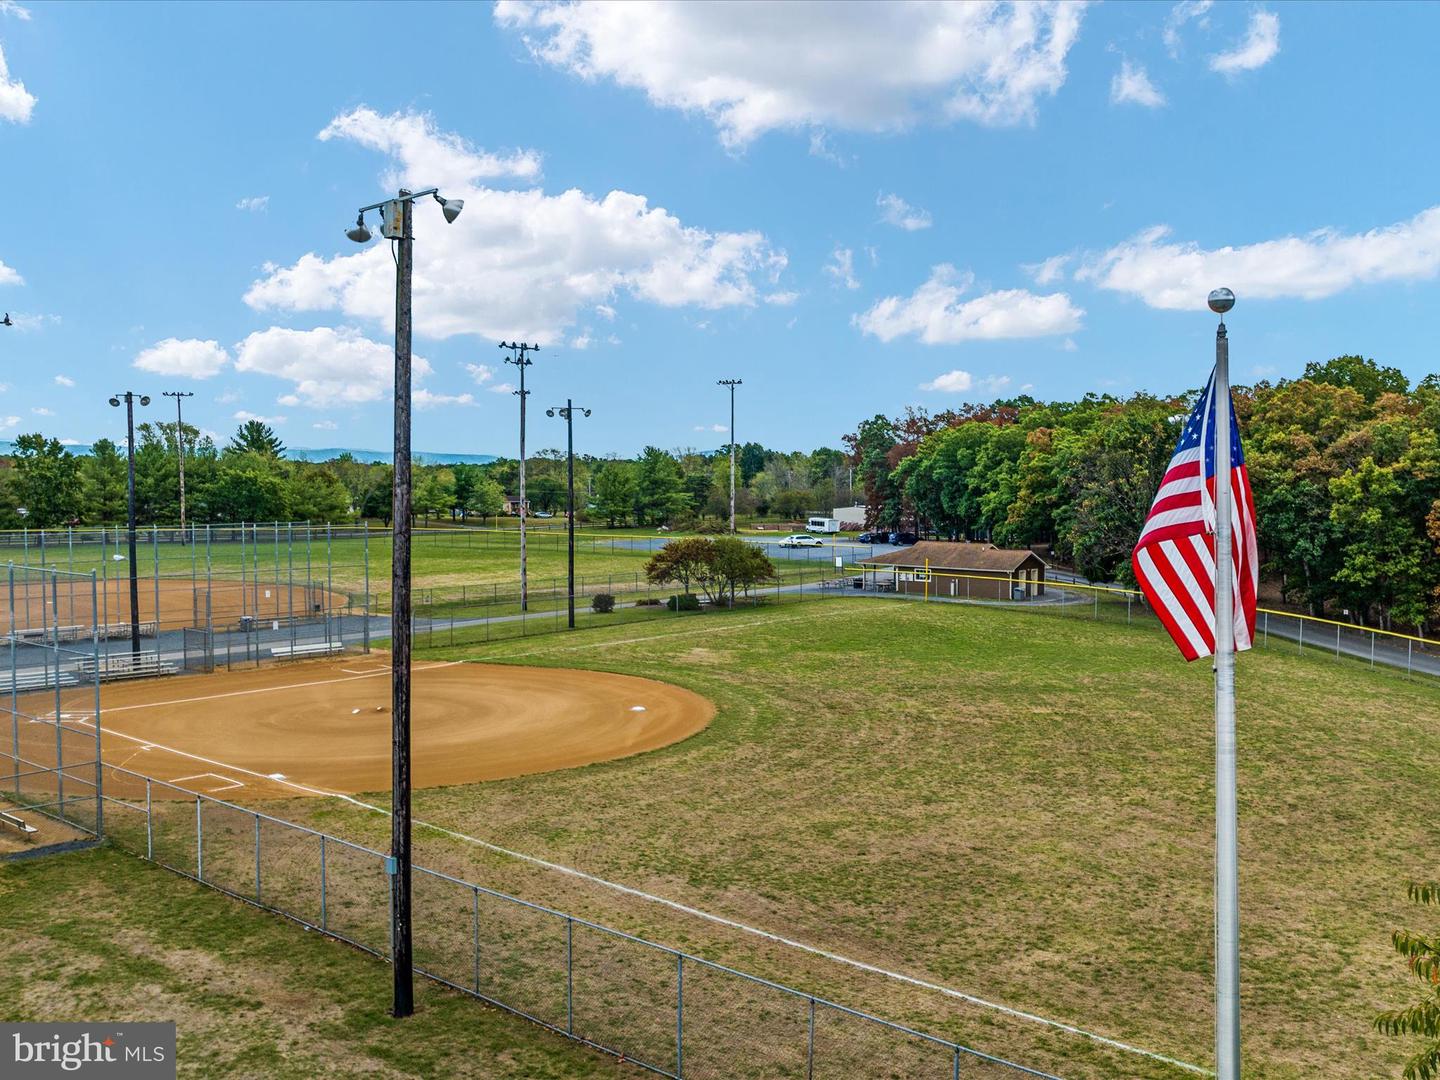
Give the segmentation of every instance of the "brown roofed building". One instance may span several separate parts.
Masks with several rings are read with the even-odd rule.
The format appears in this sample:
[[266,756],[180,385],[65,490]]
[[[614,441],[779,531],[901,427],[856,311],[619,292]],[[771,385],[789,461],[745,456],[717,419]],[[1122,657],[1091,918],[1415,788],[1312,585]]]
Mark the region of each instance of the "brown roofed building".
[[1029,549],[1002,549],[989,544],[934,541],[923,541],[902,549],[860,560],[867,581],[883,587],[892,584],[897,591],[947,598],[977,597],[991,599],[1032,598],[1044,595],[1046,562]]

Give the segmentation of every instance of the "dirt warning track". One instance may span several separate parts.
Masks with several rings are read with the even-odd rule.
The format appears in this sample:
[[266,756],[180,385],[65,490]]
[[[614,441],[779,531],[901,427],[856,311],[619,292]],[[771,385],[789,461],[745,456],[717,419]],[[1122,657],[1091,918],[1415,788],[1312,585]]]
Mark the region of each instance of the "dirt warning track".
[[[105,762],[226,799],[381,791],[390,785],[390,673],[384,653],[362,657],[297,663],[255,670],[106,685],[102,691],[103,751]],[[581,670],[456,663],[415,666],[412,693],[412,774],[415,787],[432,787],[511,777],[604,761],[672,744],[706,727],[715,712],[709,701],[693,692],[644,678]]]

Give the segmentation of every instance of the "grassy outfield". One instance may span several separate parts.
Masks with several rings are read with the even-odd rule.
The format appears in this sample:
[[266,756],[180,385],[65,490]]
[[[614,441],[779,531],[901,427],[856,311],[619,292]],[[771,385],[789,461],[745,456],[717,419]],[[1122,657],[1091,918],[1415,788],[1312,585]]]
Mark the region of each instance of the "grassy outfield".
[[[698,690],[720,706],[709,729],[665,751],[566,772],[416,794],[418,817],[890,969],[1068,1022],[1202,1065],[1211,1061],[1213,754],[1210,668],[1185,664],[1156,626],[1087,620],[1084,608],[1042,611],[834,599],[567,635],[425,651],[424,656],[591,668],[651,676]],[[1435,687],[1315,655],[1258,651],[1239,658],[1239,704],[1243,993],[1247,1077],[1382,1076],[1395,1073],[1406,1047],[1369,1031],[1374,1011],[1406,1000],[1407,979],[1388,945],[1391,929],[1415,920],[1403,897],[1407,878],[1433,876],[1433,762],[1440,753],[1440,702]],[[1179,1076],[1183,1073],[824,961],[421,830],[417,837],[420,862],[605,921],[1071,1077]],[[385,819],[336,805],[295,800],[279,811],[383,844]]]
[[[237,582],[243,573],[266,581],[310,578],[322,582],[328,579],[337,591],[363,592],[366,580],[365,568],[368,554],[370,591],[382,597],[389,596],[391,537],[377,530],[368,541],[336,538],[327,545],[323,527],[306,536],[303,529],[279,531],[279,541],[262,527],[259,543],[213,542],[208,554],[212,575]],[[423,530],[416,530],[412,544],[413,580],[420,601],[428,589],[441,598],[457,597],[462,586],[481,592],[492,589],[501,596],[518,591],[519,547],[517,530]],[[618,592],[643,583],[645,561],[670,538],[588,529],[576,536],[576,573],[592,592],[613,585]],[[28,558],[31,563],[86,573],[103,568],[113,593],[126,573],[126,564],[112,557],[125,546],[65,543],[62,539],[41,547],[34,541],[26,551],[14,548],[9,554],[19,563]],[[532,589],[563,588],[567,572],[567,541],[563,527],[532,531],[527,538],[527,564]],[[188,544],[160,542],[158,570],[161,577],[205,578],[207,556],[201,532],[199,544],[193,553]],[[147,580],[157,572],[156,551],[142,529],[136,560],[140,575]],[[817,570],[831,564],[831,552],[815,548],[806,560],[776,560],[781,570],[808,565]]]
[[527,1079],[642,1075],[629,1067],[422,979],[416,982],[417,1015],[399,1023],[388,1016],[390,969],[373,958],[113,850],[101,849],[0,866],[0,1013],[7,1021],[74,1020],[172,1020],[177,1022],[179,1076],[303,1080],[314,1077],[463,1077]]

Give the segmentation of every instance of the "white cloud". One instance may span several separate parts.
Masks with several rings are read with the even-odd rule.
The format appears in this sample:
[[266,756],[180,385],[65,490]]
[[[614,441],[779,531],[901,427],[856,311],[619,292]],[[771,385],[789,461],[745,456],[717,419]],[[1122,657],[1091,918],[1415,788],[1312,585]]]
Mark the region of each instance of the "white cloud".
[[338,425],[333,420],[321,420],[312,424],[313,429],[325,431],[332,431],[337,429]]
[[517,389],[513,384],[506,382],[502,382],[489,387],[488,388],[491,392],[499,394],[513,394]]
[[284,416],[267,416],[255,414],[244,410],[239,410],[232,414],[232,419],[238,422],[243,423],[253,420],[267,425],[276,426],[285,424],[288,418]]
[[472,394],[467,392],[455,395],[437,394],[422,388],[412,390],[412,402],[416,408],[423,410],[448,405],[473,406],[477,404]]
[[1251,14],[1245,39],[1232,50],[1211,56],[1209,64],[1212,70],[1227,75],[1232,75],[1261,68],[1279,52],[1279,16],[1260,9]]
[[1124,58],[1119,72],[1113,77],[1110,92],[1110,101],[1115,104],[1134,103],[1150,108],[1159,108],[1167,102],[1165,96],[1151,81],[1144,67]]
[[31,410],[32,414],[39,416],[48,417],[54,416],[55,414],[52,410],[46,407],[33,407]]
[[0,119],[21,124],[29,123],[37,99],[26,90],[22,82],[10,78],[3,50],[0,48]]
[[1213,5],[1213,0],[1181,0],[1172,9],[1166,20],[1162,33],[1162,37],[1168,51],[1173,59],[1179,56],[1181,41],[1181,32],[1187,23],[1193,21],[1204,30],[1209,28],[1208,14]]
[[30,21],[32,16],[30,10],[22,6],[14,0],[0,0],[0,16],[8,15],[13,16],[22,21]]
[[234,403],[240,400],[240,394],[235,389],[229,389],[214,398],[215,402],[221,404],[229,404]]
[[824,272],[832,278],[836,284],[852,290],[859,288],[861,282],[854,276],[853,253],[852,249],[842,248],[837,246],[832,253],[831,262],[825,265]]
[[588,330],[570,339],[569,347],[576,350],[585,350],[589,348],[593,340]]
[[473,363],[465,363],[463,367],[475,382],[482,385],[494,378],[494,368],[488,365]]
[[533,150],[518,150],[499,155],[476,149],[458,134],[439,132],[431,115],[415,113],[396,113],[386,116],[362,106],[334,118],[317,136],[323,141],[345,139],[384,153],[396,161],[401,170],[387,175],[384,182],[387,188],[396,188],[418,175],[428,176],[425,186],[439,186],[443,195],[479,180],[510,178],[529,180],[537,179],[541,171],[541,156]]
[[933,223],[932,215],[926,210],[913,207],[898,195],[882,193],[877,196],[877,205],[881,210],[881,221],[909,232],[929,228]]
[[826,131],[819,129],[810,131],[808,153],[842,169],[849,167],[857,160],[852,156],[846,156],[835,150]]
[[[23,285],[24,281],[20,274],[13,268],[8,266],[0,259],[0,286],[7,285]],[[0,62],[4,62],[1,58]]]
[[1020,289],[993,291],[963,302],[960,297],[974,284],[973,274],[959,272],[948,263],[933,267],[931,277],[908,297],[886,297],[852,320],[858,328],[887,342],[903,335],[912,335],[925,344],[945,344],[971,340],[986,340],[1035,337],[1067,333],[1079,329],[1084,311],[1073,304],[1066,293],[1039,295]]
[[616,310],[613,306],[606,304],[597,304],[594,309],[596,313],[608,321],[613,321],[616,316]]
[[[294,382],[294,390],[281,401],[322,408],[338,404],[356,404],[383,400],[393,387],[394,347],[372,341],[353,328],[320,327],[305,331],[273,327],[250,334],[236,349],[235,370],[272,376]],[[418,380],[431,371],[429,363],[416,356],[412,360],[413,376]]]
[[694,426],[693,430],[697,432],[703,432],[724,433],[728,432],[728,426],[721,424],[713,424],[707,425],[702,424]]
[[56,385],[69,388],[76,385],[75,380],[63,374],[56,374],[53,380]]
[[0,418],[0,430],[6,430],[16,428],[21,422],[21,417],[13,415]]
[[794,291],[778,291],[767,294],[763,297],[765,303],[775,306],[791,306],[797,302],[799,298],[799,293]]
[[236,209],[244,211],[259,212],[263,212],[268,209],[269,195],[245,197],[236,202]]
[[1080,348],[1073,338],[1067,337],[1062,344],[1063,351],[1070,352],[1075,352]]
[[1012,380],[1008,375],[991,375],[980,380],[980,385],[989,391],[997,393],[1009,386]]
[[956,393],[966,392],[971,389],[974,381],[971,373],[959,369],[955,369],[937,376],[929,382],[920,384],[919,388],[923,390]]
[[[548,344],[559,342],[581,309],[610,304],[620,292],[666,307],[691,305],[710,309],[756,303],[756,277],[773,283],[787,262],[758,232],[711,232],[685,224],[662,208],[651,207],[643,196],[615,190],[598,199],[576,189],[549,196],[539,189],[512,191],[474,186],[462,178],[478,173],[472,154],[415,117],[383,117],[363,108],[338,119],[325,132],[383,148],[398,157],[398,182],[429,183],[442,172],[447,196],[465,198],[465,210],[453,225],[444,225],[433,206],[427,207],[424,240],[415,268],[416,330],[436,339],[472,333],[491,340],[521,336]],[[349,317],[375,320],[388,328],[393,320],[394,267],[387,244],[376,244],[364,250],[331,258],[308,253],[289,267],[268,266],[244,297],[254,309],[337,310]]]
[[1069,254],[1061,254],[1046,259],[1041,262],[1032,264],[1023,264],[1022,269],[1037,285],[1048,285],[1063,278],[1065,266],[1072,261],[1073,256]]
[[1440,208],[1439,204],[1406,221],[1360,233],[1345,233],[1326,228],[1301,237],[1292,236],[1245,245],[1205,250],[1195,243],[1172,242],[1168,226],[1156,226],[1088,260],[1074,276],[1103,288],[1135,295],[1154,308],[1190,311],[1203,305],[1209,291],[1221,283],[1235,289],[1241,299],[1323,299],[1360,284],[1431,279],[1440,274]]
[[717,127],[723,144],[739,149],[768,130],[824,127],[871,132],[900,130],[920,121],[960,118],[991,124],[1033,122],[1040,99],[1057,92],[1066,79],[1065,57],[1078,34],[1082,4],[1051,2],[1008,4],[949,2],[890,4],[698,4],[677,2],[580,4],[500,0],[493,12],[498,25],[520,31],[534,57],[589,81],[605,78],[642,91],[657,106],[700,112]]
[[226,350],[213,340],[166,338],[135,356],[133,367],[157,374],[196,379],[206,379],[217,375],[230,360]]

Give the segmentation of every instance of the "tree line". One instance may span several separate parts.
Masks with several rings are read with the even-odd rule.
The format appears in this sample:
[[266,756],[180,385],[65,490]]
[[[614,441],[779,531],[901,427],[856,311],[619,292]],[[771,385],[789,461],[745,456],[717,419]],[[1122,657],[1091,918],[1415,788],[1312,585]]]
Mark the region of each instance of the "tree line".
[[[360,462],[346,452],[327,462],[287,460],[283,443],[269,426],[253,419],[241,425],[223,447],[188,424],[179,433],[184,450],[187,523],[284,520],[338,523],[363,518],[389,523],[394,472],[389,464]],[[652,445],[632,460],[577,455],[575,469],[577,517],[611,526],[661,526],[718,531],[729,518],[729,449],[665,451]],[[124,448],[105,438],[96,442],[89,454],[77,454],[57,440],[35,432],[18,437],[12,456],[0,459],[0,528],[51,528],[72,524],[120,524],[126,520],[127,464]],[[774,451],[752,442],[736,448],[736,512],[743,518],[765,515],[795,519],[851,499],[849,459],[838,449],[822,448],[810,453]],[[415,465],[412,496],[414,515],[422,521],[460,521],[499,514],[519,493],[519,461],[501,458],[487,464]],[[173,525],[179,522],[179,455],[175,422],[138,425],[135,454],[137,521],[143,525]],[[542,450],[527,460],[527,501],[531,512],[560,513],[566,506],[566,462],[560,450]]]
[[[1432,374],[1413,387],[1401,371],[1351,354],[1307,365],[1302,378],[1233,388],[1258,519],[1262,573],[1281,599],[1319,614],[1386,627],[1428,627],[1440,617],[1440,377]],[[1043,402],[1024,396],[932,414],[911,408],[901,417],[872,416],[845,438],[869,514],[868,524],[1009,546],[1042,545],[1092,579],[1132,583],[1129,556],[1198,390],[1175,397],[1088,395],[1076,402]]]

